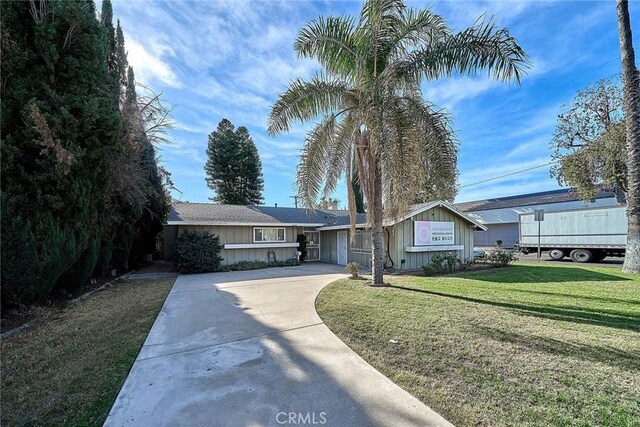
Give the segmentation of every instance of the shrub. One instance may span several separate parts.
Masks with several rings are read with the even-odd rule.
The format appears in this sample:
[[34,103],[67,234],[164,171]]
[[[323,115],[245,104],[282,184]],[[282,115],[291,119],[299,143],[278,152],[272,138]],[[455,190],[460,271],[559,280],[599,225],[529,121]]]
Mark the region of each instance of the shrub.
[[251,270],[262,269],[270,267],[279,267],[296,266],[301,264],[296,258],[292,258],[282,261],[275,261],[269,262],[257,260],[253,261],[240,261],[234,264],[227,265],[220,268],[226,271],[242,271]]
[[359,263],[355,262],[351,262],[346,265],[345,270],[347,273],[351,274],[351,278],[354,279],[358,279],[359,277],[359,273],[361,269],[361,265]]
[[486,261],[496,267],[505,267],[518,260],[518,258],[515,252],[507,251],[499,249],[492,252],[486,257]]
[[307,240],[305,235],[303,234],[298,234],[296,240],[299,245],[298,250],[300,253],[299,261],[303,263],[306,258],[307,254],[307,248],[306,250],[307,244]]
[[432,276],[436,274],[437,273],[435,269],[431,266],[430,265],[426,265],[422,267],[424,275],[427,276]]
[[459,269],[463,262],[455,253],[451,252],[445,253],[439,253],[432,256],[430,266],[434,269],[436,273],[444,274],[447,273],[451,273]]
[[438,274],[444,274],[468,270],[474,263],[473,259],[464,260],[460,258],[453,252],[449,252],[445,253],[439,253],[432,256],[430,264],[426,265],[422,267],[425,276],[432,276]]
[[240,271],[253,270],[260,269],[268,267],[268,263],[264,261],[260,261],[256,260],[257,261],[240,261],[234,264],[228,266],[231,271]]
[[283,261],[281,261],[283,267],[284,266],[297,266],[301,264],[301,263],[298,259],[294,258],[291,258]]
[[219,237],[206,232],[198,231],[185,231],[177,237],[174,243],[174,248],[176,256],[175,266],[177,271],[181,273],[191,273],[214,272],[220,270],[220,262],[224,259],[219,256],[222,247],[219,241]]
[[501,247],[503,242],[502,240],[498,239],[497,241],[496,239],[495,246],[496,244],[496,248],[500,248]]

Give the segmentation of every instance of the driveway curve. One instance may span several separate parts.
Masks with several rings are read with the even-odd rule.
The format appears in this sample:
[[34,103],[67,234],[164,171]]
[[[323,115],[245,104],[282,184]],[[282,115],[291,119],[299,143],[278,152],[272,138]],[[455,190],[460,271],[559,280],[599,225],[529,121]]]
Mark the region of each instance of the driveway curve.
[[364,426],[451,426],[448,422],[369,365],[334,335],[322,322],[315,310],[315,297],[325,285],[344,276],[341,267],[329,264],[309,263],[301,266],[250,271],[179,276],[165,302],[105,422],[105,426],[270,426],[293,425]]

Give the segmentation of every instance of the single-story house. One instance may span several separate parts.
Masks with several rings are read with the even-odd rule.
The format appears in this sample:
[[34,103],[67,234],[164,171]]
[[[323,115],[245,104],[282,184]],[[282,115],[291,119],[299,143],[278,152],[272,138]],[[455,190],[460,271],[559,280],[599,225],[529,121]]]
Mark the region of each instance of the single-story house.
[[[183,230],[207,231],[218,236],[224,248],[221,255],[224,259],[223,264],[232,264],[240,261],[269,260],[286,260],[297,256],[298,244],[296,240],[298,234],[305,234],[307,238],[307,261],[319,261],[345,265],[349,262],[357,262],[366,267],[371,267],[371,231],[366,228],[366,214],[358,214],[355,234],[351,240],[348,212],[335,210],[309,210],[300,208],[257,206],[223,205],[203,203],[174,202],[164,229],[164,250],[166,259],[172,259],[172,243]],[[473,256],[473,238],[475,230],[486,230],[485,226],[447,202],[435,201],[414,206],[404,217],[384,221],[384,247],[386,255],[386,267],[395,270],[413,270],[428,264],[433,254],[454,251],[461,258],[470,260]]]
[[599,191],[593,201],[587,202],[580,200],[573,189],[562,189],[550,191],[481,200],[454,204],[456,208],[475,220],[486,226],[487,231],[479,231],[475,233],[474,242],[476,246],[485,247],[495,246],[497,240],[501,240],[503,247],[513,247],[519,240],[518,220],[519,214],[530,213],[537,209],[543,209],[547,212],[580,208],[614,206],[624,203],[613,191]]

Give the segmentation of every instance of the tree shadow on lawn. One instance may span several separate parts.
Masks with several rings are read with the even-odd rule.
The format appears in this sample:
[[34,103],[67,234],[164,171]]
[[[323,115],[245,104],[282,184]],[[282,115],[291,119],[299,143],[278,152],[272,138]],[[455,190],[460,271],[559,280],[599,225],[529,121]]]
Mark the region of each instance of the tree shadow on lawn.
[[532,335],[527,335],[484,326],[477,326],[477,331],[481,334],[491,339],[512,344],[526,347],[538,351],[550,354],[577,358],[593,362],[603,363],[616,368],[622,367],[627,370],[634,371],[640,371],[640,354],[636,352],[628,352],[608,346],[593,345],[578,343],[573,343],[557,339]]
[[570,294],[562,293],[529,290],[525,289],[509,288],[508,291],[511,292],[525,293],[529,294],[555,296],[555,297],[582,300],[597,301],[609,303],[620,303],[627,304],[640,305],[640,300],[630,300],[611,297],[599,297],[587,295]]
[[569,267],[541,265],[520,265],[516,264],[508,267],[491,270],[487,270],[476,272],[472,272],[449,276],[488,282],[505,283],[554,283],[558,282],[605,281],[629,281],[633,279],[617,275],[609,274],[578,267]]
[[488,300],[465,296],[421,289],[392,285],[391,288],[456,299],[468,302],[482,304],[510,309],[517,314],[547,319],[609,327],[640,332],[640,315],[630,315],[624,312],[609,312],[613,314],[606,314],[599,310],[590,310],[587,308],[582,308],[578,309],[571,307],[566,308],[562,306],[542,305],[531,305]]

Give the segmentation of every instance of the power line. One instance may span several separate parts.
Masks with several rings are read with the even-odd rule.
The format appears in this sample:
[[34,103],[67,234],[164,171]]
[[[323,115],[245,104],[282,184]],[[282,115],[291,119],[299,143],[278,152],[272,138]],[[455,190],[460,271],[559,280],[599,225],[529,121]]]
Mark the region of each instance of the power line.
[[513,172],[503,175],[497,177],[491,178],[484,180],[461,186],[458,188],[464,188],[484,183],[493,181],[507,177],[530,171],[536,169],[551,165],[558,162],[558,160],[552,161],[544,164],[535,166],[525,169]]

